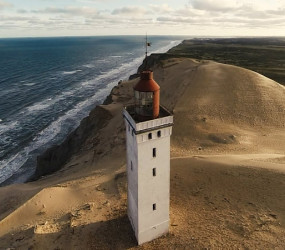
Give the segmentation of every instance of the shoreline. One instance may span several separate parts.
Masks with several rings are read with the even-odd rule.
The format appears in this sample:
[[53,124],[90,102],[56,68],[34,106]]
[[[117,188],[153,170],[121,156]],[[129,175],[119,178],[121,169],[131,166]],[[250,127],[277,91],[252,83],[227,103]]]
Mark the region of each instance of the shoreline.
[[[70,160],[73,155],[76,154],[79,149],[79,145],[85,141],[88,136],[88,129],[85,127],[92,126],[95,121],[95,130],[99,131],[103,127],[107,124],[109,119],[111,119],[111,116],[104,112],[101,106],[111,104],[112,100],[113,90],[121,84],[123,80],[119,80],[116,86],[111,89],[110,92],[102,103],[97,105],[90,111],[88,116],[81,120],[80,125],[73,131],[69,134],[63,142],[57,145],[53,146],[49,148],[42,154],[37,157],[37,164],[35,173],[25,182],[31,182],[35,181],[39,179],[43,176],[46,176],[56,172],[61,169],[68,160]],[[147,60],[147,66],[151,68],[154,66],[161,57],[167,57],[167,52],[163,53],[154,53],[150,55],[142,61],[142,64],[138,68],[136,73],[129,76],[128,81],[133,80],[139,77],[139,72],[145,67],[145,63]],[[104,124],[100,123],[100,118],[102,115],[103,111],[105,120]],[[53,158],[60,159],[55,161],[54,162]],[[75,140],[76,144],[80,141],[78,145],[74,145]],[[77,137],[79,133],[81,136]],[[57,152],[64,152],[63,154]]]
[[[35,167],[33,175],[28,173],[24,176],[20,173],[13,174],[13,175],[1,183],[0,184],[0,188],[10,185],[20,183],[27,183],[35,181],[39,179],[43,176],[51,174],[61,169],[68,160],[74,154],[73,149],[65,150],[66,153],[63,155],[62,160],[55,163],[53,162],[56,166],[51,168],[46,166],[46,161],[44,167],[38,165],[39,159],[49,158],[48,154],[52,157],[55,155],[57,150],[66,147],[63,145],[69,144],[75,134],[80,130],[80,126],[85,123],[89,123],[94,117],[90,118],[91,113],[95,111],[98,107],[102,105],[106,105],[110,103],[110,98],[112,94],[112,90],[122,82],[122,80],[118,79],[118,83],[111,89],[105,98],[102,103],[98,104],[89,111],[88,115],[81,120],[78,126],[69,133],[65,137],[61,143],[55,145],[51,145],[47,148],[40,154],[36,156]],[[153,66],[155,64],[155,60],[149,60],[150,58],[163,56],[168,53],[171,49],[183,43],[184,39],[169,49],[163,53],[153,53],[148,56],[148,66],[151,65]],[[129,75],[126,81],[131,80],[139,76],[140,69],[145,66],[145,60],[144,58],[140,65],[136,70],[136,73]],[[44,172],[36,170],[40,168],[41,169],[45,168]]]

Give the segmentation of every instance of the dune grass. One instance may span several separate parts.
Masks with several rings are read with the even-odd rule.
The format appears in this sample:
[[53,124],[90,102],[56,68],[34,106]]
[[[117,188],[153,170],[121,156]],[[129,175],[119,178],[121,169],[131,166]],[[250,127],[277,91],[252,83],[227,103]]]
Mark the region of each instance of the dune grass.
[[183,56],[203,60],[213,60],[222,63],[230,64],[246,68],[255,71],[278,82],[283,85],[285,85],[285,38],[214,38],[212,39],[200,39],[186,40],[181,44],[171,49],[168,54]]

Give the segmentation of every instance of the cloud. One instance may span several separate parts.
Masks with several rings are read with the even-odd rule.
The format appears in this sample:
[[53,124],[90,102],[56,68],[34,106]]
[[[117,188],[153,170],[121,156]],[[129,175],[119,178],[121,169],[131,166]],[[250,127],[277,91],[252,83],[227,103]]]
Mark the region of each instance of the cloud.
[[69,7],[62,8],[52,7],[48,7],[44,9],[40,10],[33,10],[32,13],[41,14],[64,14],[69,15],[82,16],[98,14],[98,13],[97,9],[89,7],[75,7],[71,6]]
[[267,12],[268,14],[277,15],[285,16],[285,8],[279,8],[276,10],[268,10]]
[[155,5],[157,4],[150,4],[149,6],[152,11],[152,12],[159,13],[165,13],[163,14],[171,13],[175,10],[172,8],[167,4]]
[[[41,9],[33,10],[18,9],[14,14],[8,14],[1,16],[1,22],[0,29],[4,30],[8,30],[6,33],[10,30],[21,30],[22,34],[28,35],[24,31],[32,31],[42,35],[45,30],[49,34],[48,32],[56,33],[61,35],[66,34],[72,34],[72,30],[77,34],[82,34],[83,30],[85,35],[88,35],[88,31],[101,30],[110,30],[112,29],[129,30],[129,28],[135,29],[137,27],[143,29],[145,26],[153,24],[153,18],[149,16],[140,15],[137,13],[145,13],[145,9],[137,11],[137,7],[134,11],[135,15],[119,14],[113,14],[112,10],[104,11],[100,11],[94,8],[78,7],[71,6],[69,7],[59,8],[53,7],[49,7]],[[125,11],[127,9],[122,8],[121,11]]]
[[189,0],[190,4],[194,9],[210,11],[218,11],[216,12],[223,11],[230,11],[238,9],[242,5],[235,0],[193,0]]
[[[12,9],[12,11],[1,10],[12,6],[4,0],[0,0],[1,21],[1,35],[4,32],[13,34],[19,29],[25,35],[25,31],[40,33],[46,35],[54,33],[61,35],[64,34],[70,34],[76,30],[75,34],[81,34],[82,30],[86,31],[84,35],[93,34],[113,34],[126,33],[130,34],[133,31],[135,35],[142,31],[150,30],[159,34],[177,34],[178,31],[185,34],[188,30],[192,34],[198,34],[202,30],[206,31],[202,34],[207,35],[206,30],[213,35],[214,30],[218,30],[220,33],[216,35],[222,35],[225,28],[234,32],[249,29],[252,31],[255,29],[268,29],[269,34],[272,28],[280,29],[280,35],[284,35],[285,25],[285,6],[267,4],[265,0],[260,3],[266,3],[253,6],[253,1],[239,0],[185,0],[185,4],[178,4],[179,0],[176,5],[170,1],[166,4],[167,0],[159,1],[149,1],[150,5],[140,0],[139,2],[145,4],[138,6],[126,6],[122,5],[118,8],[114,0],[72,0],[75,4],[70,6],[58,5],[54,3],[59,0],[40,0],[47,1],[45,5],[37,5],[42,6],[32,10],[27,7],[23,9]],[[66,4],[71,3],[71,0],[64,0]],[[45,30],[51,33],[44,34]],[[102,4],[94,4],[97,2],[102,2]],[[53,2],[54,6],[50,6]]]
[[127,7],[118,8],[113,10],[112,13],[114,15],[128,15],[132,16],[139,15],[143,15],[148,13],[146,9],[141,7],[131,7],[127,6]]
[[194,19],[193,18],[173,17],[167,17],[163,16],[165,17],[159,17],[155,20],[159,21],[157,22],[166,23],[164,22],[169,23],[178,23],[176,24],[183,23],[193,23],[194,21]]
[[24,9],[19,9],[16,11],[20,14],[25,14],[30,12]]
[[171,13],[172,16],[189,17],[189,16],[193,17],[194,16],[198,16],[205,17],[205,15],[204,11],[196,10],[190,7],[186,6],[185,8],[179,9],[176,10]]
[[[102,2],[108,2],[109,1],[110,2],[112,0],[75,0],[76,2],[83,3],[88,3],[93,4],[99,2],[99,3]],[[50,0],[46,0],[48,1]]]
[[3,0],[0,0],[0,10],[11,7],[13,7],[13,5],[12,4],[7,2]]

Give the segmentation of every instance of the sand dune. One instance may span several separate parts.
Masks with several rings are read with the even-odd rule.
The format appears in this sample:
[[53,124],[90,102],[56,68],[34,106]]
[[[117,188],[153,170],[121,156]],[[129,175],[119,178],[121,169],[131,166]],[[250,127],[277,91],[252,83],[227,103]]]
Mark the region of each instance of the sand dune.
[[[285,88],[277,83],[254,72],[241,68],[208,61],[198,61],[180,58],[166,60],[154,68],[154,77],[161,87],[161,100],[163,105],[174,112],[174,125],[171,152],[171,217],[170,234],[140,247],[144,249],[179,248],[204,249],[285,249],[285,153]],[[132,102],[132,87],[136,79],[116,86],[108,98],[106,104],[99,108],[103,110],[97,118],[104,119],[104,114],[108,113],[108,123],[98,129],[88,125],[91,115],[85,122],[84,127],[89,128],[88,137],[82,140],[70,159],[61,170],[32,183],[12,185],[0,189],[0,248],[35,249],[113,249],[136,248],[136,242],[126,215],[126,192],[124,127],[121,111],[123,106]],[[81,127],[76,136],[84,132]]]
[[[258,126],[263,127],[265,126],[285,128],[285,105],[284,101],[285,87],[255,72],[234,66],[217,63],[209,61],[207,62],[198,62],[188,59],[190,62],[186,60],[173,66],[163,75],[164,78],[163,85],[168,86],[164,89],[166,93],[163,97],[163,102],[167,102],[167,99],[172,101],[171,95],[174,91],[177,95],[174,105],[166,104],[174,109],[175,113],[188,113],[195,119],[199,119],[201,115],[210,120],[239,125]],[[176,92],[177,86],[181,91]]]
[[[202,149],[203,153],[218,150],[219,153],[223,148],[237,152],[275,152],[274,149],[281,153],[284,153],[285,144],[283,143],[285,123],[285,104],[284,100],[285,92],[285,87],[257,73],[239,67],[212,62],[213,61],[200,62],[189,59],[171,59],[165,62],[165,67],[161,68],[156,71],[156,78],[162,87],[162,103],[171,110],[173,110],[175,117],[175,122],[173,138],[173,144],[181,149],[180,155],[184,151],[188,151],[195,152],[195,149]],[[215,148],[218,144],[219,148]]]

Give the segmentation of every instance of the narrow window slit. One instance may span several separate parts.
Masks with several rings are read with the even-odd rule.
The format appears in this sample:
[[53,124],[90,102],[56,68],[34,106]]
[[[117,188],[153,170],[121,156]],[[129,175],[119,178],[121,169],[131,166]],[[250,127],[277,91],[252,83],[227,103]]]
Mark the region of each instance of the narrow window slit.
[[153,157],[156,157],[156,148],[153,148]]

